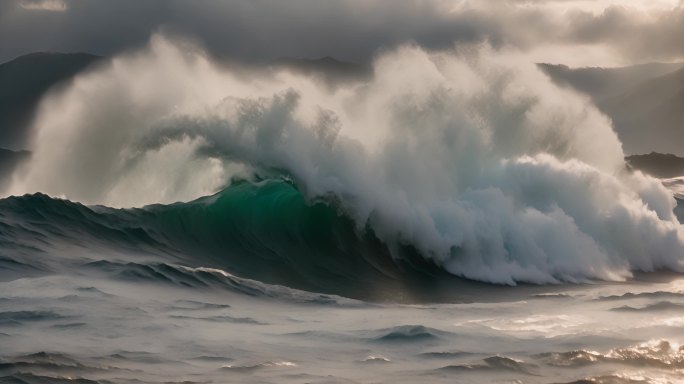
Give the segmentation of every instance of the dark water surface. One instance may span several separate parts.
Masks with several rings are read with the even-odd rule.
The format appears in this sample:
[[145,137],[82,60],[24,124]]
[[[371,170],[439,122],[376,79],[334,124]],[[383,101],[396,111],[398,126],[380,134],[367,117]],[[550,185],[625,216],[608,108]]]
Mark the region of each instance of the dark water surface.
[[627,283],[507,287],[467,281],[451,276],[422,258],[409,245],[400,250],[401,261],[395,259],[369,228],[358,228],[331,203],[308,204],[291,184],[283,180],[236,184],[221,193],[188,203],[126,210],[87,206],[38,194],[0,200],[0,383],[158,383],[162,382],[329,383],[404,383],[427,382],[472,383],[679,383],[684,377],[684,286],[681,275],[666,273],[640,274]]

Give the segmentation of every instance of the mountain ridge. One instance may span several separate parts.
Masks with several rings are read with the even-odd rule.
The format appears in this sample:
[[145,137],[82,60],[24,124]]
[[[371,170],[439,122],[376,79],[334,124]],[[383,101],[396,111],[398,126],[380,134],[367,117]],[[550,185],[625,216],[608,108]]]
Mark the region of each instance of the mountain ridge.
[[571,68],[562,64],[539,63],[538,67],[550,76],[555,82],[565,86],[570,86],[575,89],[590,96],[595,101],[600,101],[606,98],[619,94],[644,81],[662,76],[684,68],[684,63],[659,63],[655,62],[622,67],[609,68],[605,67],[589,67]]
[[[570,87],[591,97],[598,108],[610,118],[627,154],[640,154],[653,152],[670,153],[684,157],[684,62],[673,64],[651,64],[613,69],[581,68],[572,70],[567,67],[544,64],[540,66],[558,85]],[[597,81],[597,74],[604,74],[603,79]]]
[[646,154],[626,156],[625,160],[629,168],[632,169],[639,170],[652,176],[660,178],[672,178],[684,176],[684,158],[671,154],[667,154],[653,152]]
[[0,64],[0,147],[14,149],[24,149],[30,134],[29,127],[39,100],[48,90],[69,80],[93,64],[102,59],[102,57],[84,53],[69,53],[37,52],[18,57],[12,60]]

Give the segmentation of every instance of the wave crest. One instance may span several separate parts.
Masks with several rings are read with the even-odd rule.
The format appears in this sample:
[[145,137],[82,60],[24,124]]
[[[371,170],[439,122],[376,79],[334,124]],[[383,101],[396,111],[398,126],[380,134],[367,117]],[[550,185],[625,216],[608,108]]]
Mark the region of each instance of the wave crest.
[[284,72],[245,75],[216,65],[200,52],[180,49],[164,38],[155,37],[147,50],[114,59],[109,66],[78,78],[68,90],[45,101],[36,123],[37,133],[32,160],[15,175],[11,193],[42,191],[75,200],[121,206],[189,199],[218,190],[234,176],[276,171],[288,173],[308,201],[331,200],[362,229],[369,226],[396,259],[406,244],[455,275],[498,284],[583,282],[595,279],[625,280],[633,270],[684,269],[684,231],[673,213],[675,199],[656,179],[625,172],[621,146],[608,120],[587,99],[556,86],[525,57],[486,48],[447,53],[430,53],[410,45],[379,57],[374,64],[375,77],[365,82],[343,85],[334,90],[304,76]]

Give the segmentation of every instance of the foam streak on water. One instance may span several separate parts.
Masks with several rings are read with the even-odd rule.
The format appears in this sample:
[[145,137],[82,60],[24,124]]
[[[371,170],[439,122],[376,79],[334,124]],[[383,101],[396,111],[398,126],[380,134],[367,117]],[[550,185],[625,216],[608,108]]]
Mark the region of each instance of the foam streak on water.
[[[631,312],[615,317],[614,308],[624,305],[644,307],[663,298],[649,296],[653,291],[669,295],[672,302],[684,303],[682,284],[665,283],[571,288],[559,294],[541,295],[518,292],[497,303],[399,305],[395,304],[370,304],[329,296],[327,301],[305,300],[313,295],[284,289],[280,297],[246,295],[222,286],[200,289],[167,282],[131,282],[121,278],[103,279],[80,273],[26,278],[0,283],[2,310],[0,314],[0,336],[3,346],[0,369],[3,380],[27,382],[56,382],[76,379],[103,382],[230,382],[315,383],[345,382],[407,383],[420,381],[473,383],[499,380],[532,383],[575,382],[588,378],[600,382],[621,382],[676,383],[684,378],[684,348],[680,347],[682,331],[681,310]],[[639,290],[640,295],[623,297],[621,293]],[[279,287],[272,287],[273,296],[278,295]]]

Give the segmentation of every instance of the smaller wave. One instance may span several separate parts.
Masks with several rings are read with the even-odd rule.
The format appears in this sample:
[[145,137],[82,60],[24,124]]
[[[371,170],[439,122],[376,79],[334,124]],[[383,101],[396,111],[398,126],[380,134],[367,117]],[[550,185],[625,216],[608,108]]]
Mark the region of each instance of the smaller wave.
[[140,249],[163,249],[165,245],[155,240],[142,227],[136,210],[125,211],[99,206],[89,207],[69,200],[57,199],[41,193],[37,193],[0,199],[0,209],[4,214],[0,219],[0,225],[8,231],[0,231],[0,242],[14,243],[22,249],[30,247],[29,251],[39,252],[58,241],[72,244],[93,246],[97,244],[129,251],[140,251]]
[[684,224],[684,196],[680,196],[680,197],[676,199],[677,204],[675,208],[674,207],[674,212],[676,216],[680,223]]
[[603,376],[581,379],[570,382],[560,383],[553,383],[556,384],[656,384],[657,382],[644,378],[633,378],[616,375],[607,375]]
[[[39,265],[35,265],[21,262],[13,258],[6,255],[0,255],[0,277],[3,275],[14,277],[17,273],[28,274],[32,272],[41,272],[45,269]],[[1,242],[3,249],[7,249],[7,244]]]
[[81,293],[90,294],[103,297],[113,297],[114,295],[104,292],[94,287],[80,287],[76,288],[76,290]]
[[52,311],[8,311],[6,312],[0,312],[0,325],[18,325],[27,322],[33,322],[64,319],[64,316]]
[[641,307],[635,307],[626,305],[620,307],[612,308],[611,311],[626,312],[646,312],[667,311],[680,310],[684,309],[684,304],[676,303],[668,301],[662,301],[655,303],[651,304]]
[[271,368],[290,368],[297,367],[296,363],[288,361],[268,361],[263,363],[240,365],[225,365],[220,368],[223,370],[234,372],[247,373],[262,369]]
[[612,361],[617,361],[627,363],[631,365],[637,365],[655,367],[666,369],[680,369],[684,368],[684,346],[676,346],[666,340],[657,340],[631,347],[615,349],[606,354],[606,358]]
[[363,363],[382,364],[387,363],[391,363],[390,359],[386,357],[377,355],[370,355],[359,361]]
[[308,331],[291,332],[282,334],[282,336],[309,339],[319,339],[326,340],[329,342],[338,342],[347,340],[361,339],[361,338],[350,334],[344,333],[339,333],[327,331],[313,330],[306,330]]
[[56,324],[52,326],[51,327],[51,328],[60,329],[75,329],[80,328],[86,326],[86,323],[80,322],[74,322],[76,323]]
[[646,292],[636,293],[630,292],[620,295],[601,296],[594,300],[601,301],[610,301],[625,300],[646,298],[651,299],[678,299],[684,298],[684,293],[680,292],[660,291],[653,292]]
[[447,332],[419,325],[402,325],[379,331],[380,335],[374,338],[374,340],[382,342],[418,342],[438,339],[448,334]]
[[473,355],[469,352],[457,351],[448,352],[448,351],[441,352],[443,351],[439,351],[435,352],[424,352],[419,355],[421,357],[433,359],[450,359]]
[[19,372],[14,374],[4,376],[0,376],[0,382],[4,383],[29,384],[44,384],[48,383],[55,384],[108,384],[112,382],[108,381],[99,381],[78,377],[65,377],[51,376],[37,375],[29,373],[23,373]]
[[86,263],[84,267],[106,273],[109,277],[142,283],[161,283],[188,288],[206,288],[225,289],[237,293],[255,297],[272,298],[301,303],[308,303],[320,305],[360,305],[361,302],[332,295],[313,293],[277,285],[272,285],[235,276],[223,270],[203,267],[194,268],[164,263],[141,264],[132,262],[122,263],[104,260]]
[[504,371],[520,373],[531,375],[536,375],[535,371],[536,365],[531,364],[508,357],[500,356],[491,356],[483,360],[482,363],[472,364],[450,365],[438,369],[442,371]]
[[[5,383],[56,383],[67,382],[68,379],[70,383],[96,383],[96,381],[85,379],[79,376],[85,374],[92,374],[115,371],[120,369],[116,367],[106,366],[97,366],[86,364],[71,356],[64,354],[41,351],[36,353],[3,359],[0,363],[0,372],[6,376],[0,378],[0,382]],[[53,377],[39,376],[47,372],[53,374],[68,375],[65,377]]]
[[200,317],[177,315],[175,315],[170,318],[179,319],[185,319],[200,320],[212,322],[226,323],[245,324],[263,325],[267,325],[267,323],[261,322],[252,318],[248,317],[235,317],[227,315],[214,316],[204,317]]
[[545,363],[552,366],[563,367],[578,367],[592,364],[599,361],[604,357],[599,353],[594,351],[578,350],[573,350],[575,351],[545,353],[537,356]]
[[224,309],[232,307],[228,304],[217,304],[213,303],[203,302],[192,300],[177,300],[174,305],[170,307],[170,309],[177,310],[201,310]]
[[213,363],[218,362],[226,363],[234,361],[235,360],[229,357],[222,356],[202,355],[203,356],[199,356],[191,358],[192,361],[205,362]]
[[531,296],[531,298],[536,299],[572,299],[577,297],[566,293],[553,294],[549,293],[545,293],[543,294],[536,294]]

